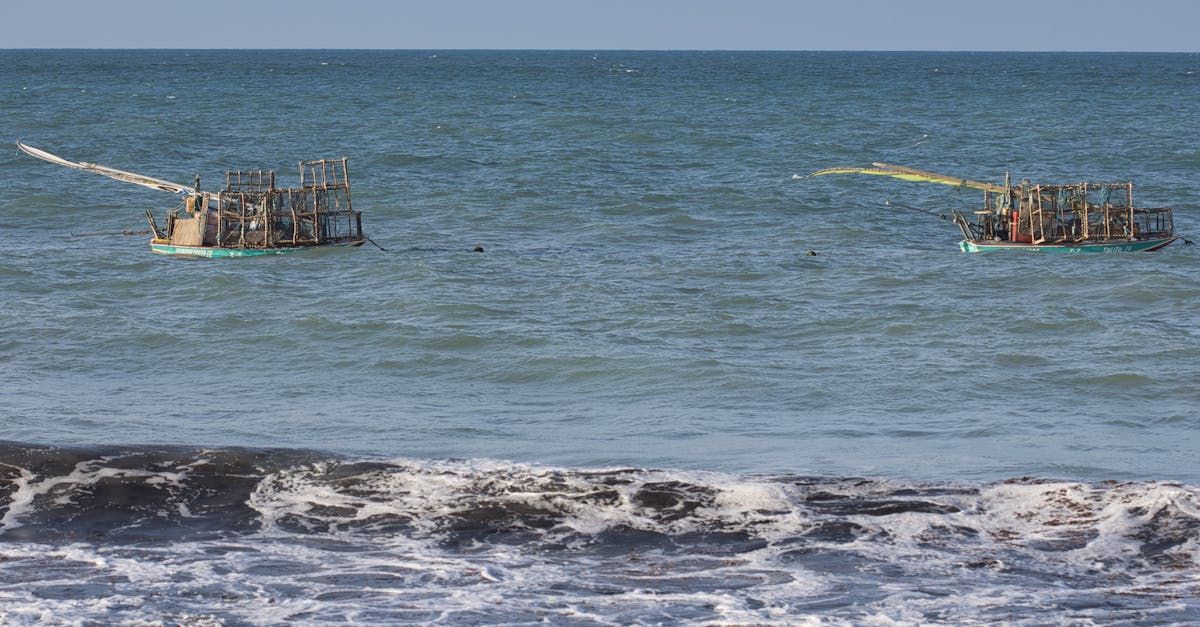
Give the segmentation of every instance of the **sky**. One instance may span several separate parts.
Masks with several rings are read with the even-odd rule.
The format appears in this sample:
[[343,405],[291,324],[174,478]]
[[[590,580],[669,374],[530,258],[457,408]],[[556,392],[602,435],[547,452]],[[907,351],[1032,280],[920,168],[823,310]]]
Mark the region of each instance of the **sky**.
[[1192,0],[895,0],[309,0],[6,0],[0,8],[0,48],[357,48],[388,49],[899,50],[1167,51],[1190,52],[1200,51],[1200,1]]

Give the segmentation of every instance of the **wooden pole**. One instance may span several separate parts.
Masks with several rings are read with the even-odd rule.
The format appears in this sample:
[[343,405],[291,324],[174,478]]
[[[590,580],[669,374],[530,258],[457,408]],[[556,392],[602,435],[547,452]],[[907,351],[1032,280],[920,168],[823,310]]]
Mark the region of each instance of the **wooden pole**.
[[1127,193],[1128,213],[1127,224],[1128,236],[1131,240],[1134,236],[1134,218],[1133,195],[1133,182],[1128,182]]
[[1085,241],[1089,236],[1089,209],[1087,183],[1085,182],[1083,186],[1082,221],[1082,237]]

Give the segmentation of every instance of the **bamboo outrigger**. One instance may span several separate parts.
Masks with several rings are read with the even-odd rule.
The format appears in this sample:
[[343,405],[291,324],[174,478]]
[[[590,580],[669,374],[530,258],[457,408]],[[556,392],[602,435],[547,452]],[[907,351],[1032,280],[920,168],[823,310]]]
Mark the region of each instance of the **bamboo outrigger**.
[[987,252],[1007,250],[1022,250],[1071,253],[1155,251],[1179,239],[1174,230],[1173,215],[1171,208],[1136,208],[1133,199],[1133,183],[1079,183],[1055,185],[1032,184],[1026,181],[1014,186],[1008,180],[1003,186],[883,163],[874,163],[871,168],[857,167],[831,168],[817,171],[808,176],[836,174],[871,174],[913,181],[937,183],[983,191],[983,208],[973,211],[970,220],[963,211],[953,210],[953,219],[964,235],[959,247],[964,252]]
[[52,163],[96,173],[123,181],[184,196],[182,203],[167,213],[165,228],[160,228],[149,208],[145,211],[152,235],[150,246],[154,253],[212,258],[253,256],[282,253],[324,246],[361,246],[366,238],[362,233],[360,213],[352,209],[346,158],[300,161],[300,185],[294,188],[277,188],[274,170],[227,171],[225,188],[215,192],[201,191],[198,177],[193,187],[86,162],[73,162],[19,142],[18,147],[27,154]]

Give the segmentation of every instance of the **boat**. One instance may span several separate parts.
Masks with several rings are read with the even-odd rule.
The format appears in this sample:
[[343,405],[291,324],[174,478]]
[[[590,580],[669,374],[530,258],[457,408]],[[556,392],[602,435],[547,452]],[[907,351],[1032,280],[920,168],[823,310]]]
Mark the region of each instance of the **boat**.
[[1156,251],[1179,239],[1174,229],[1172,209],[1162,207],[1148,208],[1134,206],[1132,182],[1102,183],[1034,184],[1026,181],[1013,185],[1007,174],[1004,186],[896,165],[876,162],[870,167],[837,167],[814,171],[809,177],[837,174],[862,174],[884,176],[908,181],[927,182],[983,191],[983,207],[969,212],[952,210],[953,221],[962,231],[961,251],[968,253],[1011,251],[1028,251],[1054,253],[1103,253]]
[[299,186],[289,188],[277,188],[274,170],[226,170],[224,188],[214,192],[202,191],[198,174],[193,185],[189,186],[92,163],[71,161],[18,141],[17,146],[25,153],[48,162],[175,194],[181,197],[179,204],[166,212],[164,228],[160,227],[151,210],[145,212],[151,233],[150,250],[157,254],[210,258],[245,257],[285,253],[320,247],[343,246],[361,246],[367,238],[362,234],[361,213],[352,208],[347,158],[300,161],[299,166]]

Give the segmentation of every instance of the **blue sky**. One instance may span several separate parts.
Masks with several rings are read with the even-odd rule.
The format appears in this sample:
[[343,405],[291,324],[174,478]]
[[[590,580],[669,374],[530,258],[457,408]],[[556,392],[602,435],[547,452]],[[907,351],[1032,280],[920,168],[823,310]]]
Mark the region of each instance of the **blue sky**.
[[1007,0],[1001,3],[964,0],[725,0],[493,0],[289,0],[285,1],[225,0],[10,0],[0,10],[0,48],[368,48],[401,49],[749,49],[780,50],[997,50],[1200,51],[1200,1],[1190,0]]

